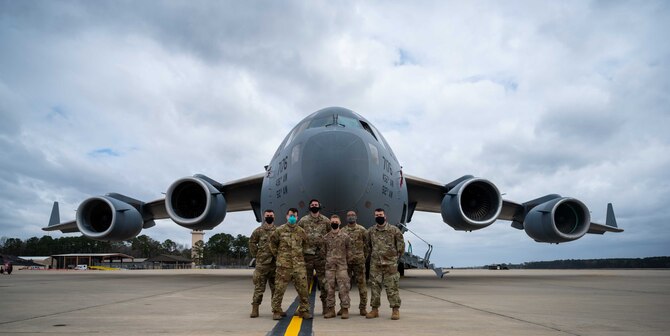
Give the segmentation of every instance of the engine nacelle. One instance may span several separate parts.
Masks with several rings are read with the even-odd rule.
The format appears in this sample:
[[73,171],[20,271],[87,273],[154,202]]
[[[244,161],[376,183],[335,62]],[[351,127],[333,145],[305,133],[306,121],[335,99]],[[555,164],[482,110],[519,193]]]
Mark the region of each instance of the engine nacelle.
[[538,205],[531,209],[525,218],[523,226],[525,231],[530,237],[539,242],[556,243],[566,242],[578,239],[585,235],[589,228],[590,224],[590,214],[588,208],[580,201],[576,199],[565,197],[561,197]]
[[108,196],[98,196],[89,198],[82,202],[77,209],[76,222],[78,229],[85,237],[96,240],[109,241],[121,241],[130,239],[138,235],[141,231],[143,227],[143,219],[138,210],[131,205]]
[[198,230],[211,229],[221,223],[225,217],[227,205],[224,197],[220,191],[215,188],[208,182],[198,177],[185,177],[174,182],[168,189],[166,194],[165,203],[166,209],[170,218],[178,224],[186,228]]
[[502,209],[502,198],[499,191],[495,185],[486,179],[476,178],[470,178],[459,183],[448,192],[444,197],[442,201],[441,210],[442,217],[444,222],[452,227],[456,230],[469,231],[480,229],[488,226],[496,220]]

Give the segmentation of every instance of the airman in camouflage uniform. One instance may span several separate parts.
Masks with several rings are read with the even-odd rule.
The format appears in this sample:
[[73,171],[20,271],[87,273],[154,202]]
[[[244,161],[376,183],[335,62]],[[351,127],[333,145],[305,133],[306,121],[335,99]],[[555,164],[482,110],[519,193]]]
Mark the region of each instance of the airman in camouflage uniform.
[[359,306],[360,315],[364,317],[367,313],[366,309],[367,303],[367,290],[365,274],[365,263],[369,254],[368,237],[367,230],[362,226],[357,223],[357,215],[355,211],[347,211],[347,220],[348,224],[342,227],[342,231],[348,234],[351,239],[351,257],[348,262],[348,274],[351,279],[355,279],[359,292],[360,301]]
[[379,316],[378,309],[380,305],[380,298],[382,286],[386,287],[387,298],[392,309],[392,320],[399,320],[399,309],[401,302],[398,289],[400,275],[398,271],[398,260],[404,251],[404,239],[402,234],[398,228],[389,224],[386,220],[385,211],[380,208],[375,210],[375,222],[377,223],[368,229],[368,236],[370,248],[370,267],[371,305],[372,309],[366,316],[366,318],[375,318]]
[[326,305],[325,274],[325,257],[323,243],[323,236],[330,231],[330,220],[325,216],[320,213],[321,206],[318,200],[314,199],[310,201],[310,214],[303,216],[297,224],[306,231],[308,239],[307,246],[304,257],[308,282],[308,286],[312,284],[313,276],[315,272],[318,280],[318,287],[320,291],[320,296],[323,308],[323,312],[325,315]]
[[256,265],[253,275],[254,291],[252,299],[252,311],[249,317],[254,318],[259,316],[258,308],[262,301],[264,293],[266,289],[266,282],[269,286],[272,294],[274,294],[275,288],[275,260],[269,249],[269,237],[275,231],[276,227],[273,223],[275,218],[273,210],[268,209],[264,211],[264,222],[257,228],[253,232],[249,241],[249,250],[252,257],[256,259]]
[[333,215],[330,220],[331,230],[324,238],[324,243],[326,258],[326,278],[327,296],[326,303],[327,307],[323,318],[331,318],[336,316],[335,311],[335,299],[336,283],[338,286],[341,310],[341,318],[346,320],[349,316],[348,311],[350,304],[349,292],[350,288],[350,279],[348,275],[347,267],[348,261],[351,256],[351,240],[349,236],[340,230],[340,219],[337,215]]
[[307,237],[304,230],[300,227],[296,225],[297,219],[297,209],[291,207],[287,214],[287,223],[281,226],[274,231],[270,237],[270,249],[272,254],[276,259],[275,291],[272,300],[273,319],[277,320],[281,319],[283,311],[281,307],[283,297],[289,281],[293,280],[295,288],[299,296],[300,304],[294,315],[299,316],[305,319],[311,319],[310,308],[308,297],[308,290],[307,279],[305,271],[304,250],[307,246]]

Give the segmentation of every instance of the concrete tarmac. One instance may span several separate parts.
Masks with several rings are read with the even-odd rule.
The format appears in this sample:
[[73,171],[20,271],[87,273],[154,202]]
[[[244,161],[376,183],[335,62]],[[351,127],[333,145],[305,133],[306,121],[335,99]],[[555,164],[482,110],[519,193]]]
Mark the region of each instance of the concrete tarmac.
[[[525,270],[453,270],[441,280],[432,271],[408,270],[400,282],[401,320],[390,321],[391,310],[383,293],[379,319],[367,319],[358,315],[358,291],[351,289],[351,319],[324,319],[321,315],[321,303],[317,300],[312,329],[315,335],[519,335],[670,335],[670,270],[565,270],[547,271]],[[0,275],[0,334],[44,334],[65,335],[78,334],[129,335],[152,334],[191,335],[267,335],[277,323],[271,319],[269,288],[266,293],[259,318],[249,318],[252,289],[252,270],[76,271],[41,271],[17,270],[11,275]],[[297,294],[290,284],[283,305],[287,309]]]

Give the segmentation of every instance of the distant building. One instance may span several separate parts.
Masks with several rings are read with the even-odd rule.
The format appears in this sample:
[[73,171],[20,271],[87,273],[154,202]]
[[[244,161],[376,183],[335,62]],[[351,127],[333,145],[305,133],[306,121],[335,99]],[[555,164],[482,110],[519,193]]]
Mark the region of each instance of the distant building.
[[192,260],[181,256],[171,255],[167,255],[163,254],[155,257],[150,258],[145,261],[146,268],[157,269],[192,269]]
[[51,267],[57,269],[74,269],[77,265],[98,266],[114,267],[114,261],[121,261],[124,259],[134,259],[133,257],[125,254],[119,253],[74,253],[70,254],[60,254],[51,256]]

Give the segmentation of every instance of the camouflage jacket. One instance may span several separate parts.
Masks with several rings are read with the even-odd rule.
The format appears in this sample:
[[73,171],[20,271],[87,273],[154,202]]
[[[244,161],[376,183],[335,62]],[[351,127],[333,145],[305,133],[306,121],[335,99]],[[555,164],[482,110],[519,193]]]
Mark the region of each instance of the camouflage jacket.
[[368,243],[368,237],[367,230],[362,226],[358,224],[347,224],[342,227],[341,230],[350,236],[351,240],[351,258],[348,263],[360,264],[365,262],[369,254]]
[[300,227],[296,225],[284,224],[277,228],[270,236],[270,251],[275,258],[277,267],[292,268],[301,267],[305,267],[303,254],[307,243],[307,237],[304,230]]
[[254,230],[250,238],[249,243],[249,250],[252,257],[256,258],[256,264],[272,264],[274,260],[271,252],[269,246],[269,238],[272,233],[276,230],[276,225],[264,223]]
[[390,225],[387,221],[381,228],[376,224],[368,229],[368,235],[371,257],[371,264],[380,265],[388,265],[397,264],[399,258],[404,252],[405,245],[403,235],[397,227]]
[[347,269],[348,260],[351,258],[351,239],[347,234],[341,231],[337,232],[332,231],[324,236],[324,242],[326,258],[326,269],[334,270],[335,269]]
[[314,217],[310,214],[303,216],[299,221],[297,225],[304,229],[308,239],[307,246],[304,254],[316,254],[318,253],[323,254],[323,236],[330,231],[330,221],[325,215],[319,215],[318,217]]

